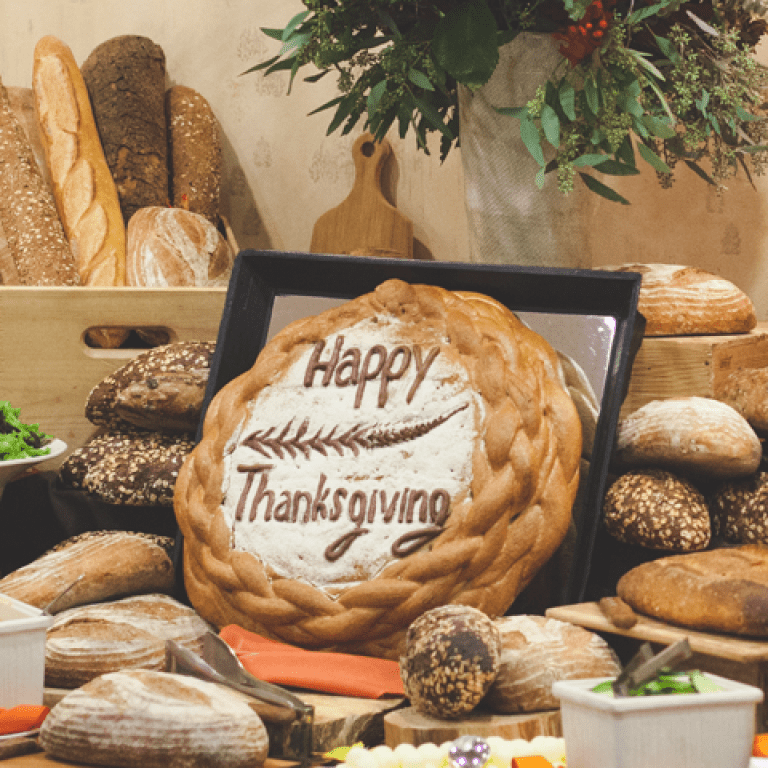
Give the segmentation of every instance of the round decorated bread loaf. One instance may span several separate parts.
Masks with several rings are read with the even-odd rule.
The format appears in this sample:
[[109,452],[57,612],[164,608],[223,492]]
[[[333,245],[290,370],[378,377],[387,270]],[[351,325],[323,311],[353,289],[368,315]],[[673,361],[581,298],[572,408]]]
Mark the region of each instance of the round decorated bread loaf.
[[567,531],[578,482],[581,435],[579,417],[565,387],[556,353],[543,338],[526,327],[508,310],[488,297],[389,279],[374,291],[338,307],[289,325],[266,346],[251,369],[218,391],[207,411],[202,440],[185,461],[175,487],[174,506],[184,538],[185,585],[194,607],[214,625],[238,624],[266,636],[310,648],[344,648],[359,653],[399,658],[408,625],[426,610],[450,603],[464,603],[493,616],[502,614],[558,546]]

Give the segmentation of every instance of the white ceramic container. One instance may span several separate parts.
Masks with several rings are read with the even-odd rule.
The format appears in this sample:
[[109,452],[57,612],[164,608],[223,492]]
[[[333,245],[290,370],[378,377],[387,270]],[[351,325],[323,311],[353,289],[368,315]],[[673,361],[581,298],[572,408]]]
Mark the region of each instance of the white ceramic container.
[[764,697],[760,689],[707,673],[707,677],[724,689],[713,693],[678,694],[637,697],[616,697],[592,692],[592,688],[606,678],[560,681],[553,683],[553,694],[560,699],[563,730],[568,768],[748,768],[754,739],[756,706]]
[[46,631],[53,622],[53,617],[45,614],[39,609],[16,600],[0,593],[0,707],[8,708],[21,704],[39,705],[43,703],[45,660],[45,649]]

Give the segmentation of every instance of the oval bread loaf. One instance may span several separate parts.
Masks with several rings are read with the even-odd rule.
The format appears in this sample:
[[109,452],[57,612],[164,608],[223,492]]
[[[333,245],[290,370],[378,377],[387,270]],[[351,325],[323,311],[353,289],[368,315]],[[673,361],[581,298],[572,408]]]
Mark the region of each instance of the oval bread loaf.
[[603,505],[604,525],[609,534],[620,541],[653,549],[684,552],[705,549],[710,542],[711,534],[709,508],[703,494],[689,481],[662,470],[648,469],[626,473],[613,482],[606,494]]
[[647,321],[645,336],[666,336],[700,334],[735,334],[748,332],[756,326],[757,320],[754,305],[748,296],[731,282],[701,269],[681,265],[628,263],[620,266],[603,267],[612,271],[637,272],[643,274],[637,308]]
[[152,592],[171,592],[175,583],[174,567],[168,552],[173,543],[172,539],[144,534],[119,531],[99,531],[73,537],[35,560],[0,579],[0,592],[36,607],[43,608],[82,575],[82,579],[61,597],[51,609],[53,613],[77,606],[125,595]]
[[716,390],[716,398],[729,405],[739,412],[758,433],[768,433],[768,368],[759,368],[755,369],[741,369],[730,373]]
[[762,448],[758,437],[745,419],[731,407],[714,399],[698,397],[681,397],[649,402],[626,417],[619,424],[615,454],[618,463],[627,467],[643,467],[654,466],[687,475],[704,476],[723,479],[749,475],[757,470],[762,456]]
[[47,755],[62,760],[123,768],[192,768],[199,765],[208,768],[250,768],[261,766],[267,757],[268,737],[262,721],[239,695],[221,686],[189,677],[148,670],[128,670],[105,675],[68,694],[56,705],[43,723],[39,739]]
[[718,536],[728,542],[742,544],[759,543],[768,545],[768,472],[760,471],[746,478],[727,481],[717,488],[712,494],[709,501],[714,532]]
[[81,281],[86,285],[113,286],[125,284],[125,229],[116,188],[106,161],[83,78],[69,46],[51,35],[39,39],[34,52],[33,87],[42,140],[59,214],[71,246],[76,254]]
[[76,607],[58,614],[46,637],[45,680],[48,687],[71,688],[84,684],[101,674],[130,668],[163,669],[165,664],[165,642],[170,639],[200,655],[202,651],[202,638],[210,627],[194,610],[167,595],[150,594],[127,597],[121,600]]
[[622,670],[618,657],[601,637],[585,629],[565,622],[534,615],[504,616],[495,620],[501,639],[501,653],[499,671],[483,701],[483,707],[495,713],[513,714],[558,709],[559,703],[550,690],[554,681],[598,677],[615,677]]

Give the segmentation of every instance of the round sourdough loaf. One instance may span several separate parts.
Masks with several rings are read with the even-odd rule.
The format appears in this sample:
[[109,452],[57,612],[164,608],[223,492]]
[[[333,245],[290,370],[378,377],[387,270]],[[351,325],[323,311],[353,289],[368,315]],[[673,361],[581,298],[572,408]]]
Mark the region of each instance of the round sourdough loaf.
[[48,687],[72,688],[82,685],[102,674],[132,668],[163,669],[165,665],[165,642],[170,639],[198,654],[202,654],[202,639],[210,627],[193,609],[167,595],[150,594],[129,597],[120,600],[76,607],[58,614],[46,637],[45,681]]
[[322,314],[290,324],[265,347],[251,369],[219,391],[208,408],[202,440],[185,461],[175,488],[174,507],[184,537],[185,585],[193,605],[215,626],[237,623],[249,630],[304,647],[340,649],[398,659],[408,625],[426,610],[452,602],[473,606],[492,616],[502,614],[567,534],[578,481],[582,430],[553,349],[501,305],[487,297],[389,279],[372,292]]
[[495,622],[501,641],[501,653],[498,673],[482,703],[482,708],[496,713],[511,714],[557,709],[560,703],[551,693],[552,684],[557,681],[595,677],[616,677],[621,670],[621,665],[615,653],[600,636],[581,627],[557,620],[534,615],[518,615],[498,618]]
[[727,542],[740,544],[759,543],[768,545],[768,472],[763,470],[743,479],[727,481],[719,486],[711,495],[709,501],[714,533]]
[[606,494],[603,506],[603,521],[606,529],[616,540],[653,549],[681,552],[702,550],[708,546],[711,538],[711,529],[709,507],[703,494],[689,481],[666,471],[649,469],[626,473],[613,482]]
[[751,636],[768,637],[768,547],[755,545],[745,545],[740,547],[716,549],[667,557],[641,564],[622,576],[617,585],[617,595],[638,612],[671,623],[699,630]]
[[680,397],[651,401],[621,420],[618,429],[615,456],[617,463],[626,467],[657,467],[685,475],[724,479],[749,475],[757,470],[762,456],[762,447],[759,439],[746,420],[733,408],[715,399],[699,397]]
[[761,434],[768,433],[768,367],[752,369],[741,369],[730,373],[716,389],[716,397],[739,412],[756,431]]
[[199,766],[210,768],[250,768],[261,766],[267,757],[268,737],[263,722],[241,697],[224,687],[194,678],[147,670],[128,670],[105,675],[66,695],[52,710],[44,722],[39,737],[40,743],[48,756],[66,761],[124,768],[193,768]]
[[746,333],[754,328],[757,322],[754,305],[747,295],[731,282],[715,275],[694,267],[666,264],[629,263],[620,266],[602,267],[612,271],[635,272],[643,274],[637,308],[647,321],[645,336],[660,336]]
[[[67,540],[35,560],[0,579],[0,592],[35,607],[43,608],[60,595],[51,611],[55,613],[77,606],[131,594],[162,592],[170,593],[176,584],[173,564],[168,553],[174,542],[169,538],[119,531],[100,531],[86,533]],[[60,594],[74,584],[65,594]]]

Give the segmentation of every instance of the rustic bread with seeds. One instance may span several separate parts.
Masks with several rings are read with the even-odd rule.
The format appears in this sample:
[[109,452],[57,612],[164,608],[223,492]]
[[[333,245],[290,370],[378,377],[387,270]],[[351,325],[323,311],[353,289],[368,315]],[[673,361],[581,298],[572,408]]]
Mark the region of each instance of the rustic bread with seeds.
[[120,600],[80,606],[58,613],[46,636],[45,680],[48,687],[71,688],[80,686],[102,674],[131,668],[160,669],[165,668],[165,642],[170,639],[198,655],[202,655],[202,638],[211,627],[193,609],[164,594],[146,594],[127,597]]
[[190,768],[195,765],[210,768],[257,768],[265,762],[268,750],[268,735],[261,719],[238,694],[221,686],[190,677],[149,670],[129,670],[105,675],[68,694],[56,705],[43,723],[39,739],[46,755],[59,760],[124,768]]
[[172,506],[175,485],[180,468],[194,446],[194,438],[188,433],[171,433],[128,431],[108,431],[97,436],[70,454],[58,470],[64,485],[93,495],[106,503],[133,506]]
[[727,542],[741,544],[757,543],[768,545],[768,472],[762,470],[746,478],[728,481],[720,485],[710,496],[709,503],[714,534]]
[[762,447],[759,439],[747,421],[734,409],[718,400],[700,397],[680,397],[651,401],[627,416],[619,423],[615,453],[617,464],[623,468],[656,467],[689,476],[700,476],[722,479],[749,475],[757,470],[762,456]]
[[730,373],[716,389],[715,394],[716,398],[732,407],[745,418],[750,425],[760,434],[768,434],[768,367],[752,369],[741,369]]
[[42,141],[53,186],[54,195],[67,238],[76,255],[81,280],[85,285],[116,286],[125,285],[125,227],[114,182],[105,158],[83,77],[69,47],[55,36],[45,36],[38,41],[34,52],[33,85]]
[[184,85],[175,85],[166,91],[166,112],[167,118],[172,205],[203,216],[215,226],[219,226],[222,168],[222,154],[219,125],[210,105],[200,93]]
[[137,211],[130,220],[127,230],[127,280],[129,285],[146,287],[211,286],[226,286],[230,276],[234,259],[234,255],[228,243],[213,224],[201,215],[179,208],[157,207],[146,207]]
[[698,630],[768,638],[768,547],[756,545],[744,545],[736,548],[721,548],[660,558],[637,566],[622,576],[617,583],[617,594],[637,612],[664,621]]
[[[15,269],[15,277],[20,284],[37,286],[80,285],[77,264],[64,231],[52,193],[35,159],[30,141],[11,105],[7,91],[0,81],[0,222]],[[3,269],[3,275],[9,275],[9,269]]]
[[603,518],[605,527],[609,534],[620,541],[653,549],[680,552],[703,550],[708,546],[711,536],[709,509],[705,497],[690,481],[663,470],[648,469],[630,472],[621,476],[612,483],[605,496],[603,506]]
[[415,710],[438,718],[455,719],[467,714],[474,709],[488,690],[499,671],[501,644],[498,627],[485,613],[469,606],[447,605],[426,612],[409,626],[406,636],[404,656],[400,660],[400,670],[405,692]]
[[499,671],[482,702],[482,708],[496,713],[513,714],[558,709],[559,703],[551,691],[554,681],[601,677],[616,677],[622,669],[616,654],[600,636],[581,627],[553,619],[534,615],[520,615],[496,618],[495,624],[500,633],[501,647]]
[[[162,421],[166,412],[170,421],[175,425],[181,414],[186,414],[187,423],[197,423],[200,414],[190,413],[190,402],[195,397],[187,388],[200,388],[203,378],[207,383],[207,376],[215,347],[215,342],[189,341],[174,343],[153,348],[137,355],[94,387],[88,396],[85,407],[85,416],[94,424],[112,429],[131,429],[137,426],[136,419],[141,419],[141,428],[147,428],[149,423],[154,423],[153,430],[163,430],[167,425]],[[160,398],[151,398],[147,390],[157,389],[152,382],[174,374],[184,374],[196,377],[197,383],[179,382],[176,391],[161,386]],[[135,399],[128,393],[121,400],[121,394],[131,386],[145,384],[145,399]],[[118,409],[118,402],[122,402],[123,412]],[[198,398],[199,406],[202,409],[202,400]],[[129,410],[133,413],[133,418],[127,414]],[[193,432],[196,426],[189,429]]]
[[35,560],[0,579],[0,593],[42,609],[82,575],[82,579],[57,601],[51,610],[55,613],[80,605],[109,599],[128,594],[138,594],[148,592],[171,592],[175,584],[175,574],[169,551],[173,544],[173,539],[145,534],[119,531],[98,531],[84,534],[68,539]]
[[754,305],[748,296],[730,281],[697,268],[670,264],[651,264],[630,263],[619,266],[601,267],[606,270],[641,273],[642,279],[638,304],[638,309],[647,321],[645,336],[705,335],[710,334],[736,334],[749,332],[756,326],[757,320]]

